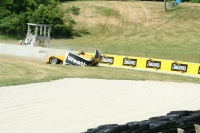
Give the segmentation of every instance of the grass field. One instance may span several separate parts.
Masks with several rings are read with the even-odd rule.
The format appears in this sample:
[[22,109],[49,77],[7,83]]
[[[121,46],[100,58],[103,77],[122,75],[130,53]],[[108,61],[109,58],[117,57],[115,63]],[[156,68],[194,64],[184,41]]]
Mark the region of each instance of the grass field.
[[25,58],[10,56],[0,55],[1,60],[0,61],[0,86],[6,86],[23,84],[41,82],[46,82],[58,79],[67,78],[92,78],[107,79],[114,80],[112,79],[131,80],[153,80],[164,81],[183,82],[200,83],[200,78],[187,77],[183,76],[164,74],[150,72],[146,72],[133,70],[115,68],[95,67],[83,67],[71,66],[55,65],[45,64],[44,62],[40,62],[32,60]]

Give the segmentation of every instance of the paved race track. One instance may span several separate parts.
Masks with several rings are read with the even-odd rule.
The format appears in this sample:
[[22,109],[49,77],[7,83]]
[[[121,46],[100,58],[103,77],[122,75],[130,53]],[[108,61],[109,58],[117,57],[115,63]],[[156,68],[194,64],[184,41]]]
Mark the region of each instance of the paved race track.
[[164,115],[170,111],[175,110],[196,110],[200,109],[199,103],[200,101],[200,84],[166,82],[150,81],[136,81],[92,79],[64,79],[55,81],[42,83],[5,87],[0,87],[0,133],[79,133],[93,127],[97,127],[98,125],[114,123],[119,124],[124,124],[131,121],[139,121],[147,119],[150,117]]

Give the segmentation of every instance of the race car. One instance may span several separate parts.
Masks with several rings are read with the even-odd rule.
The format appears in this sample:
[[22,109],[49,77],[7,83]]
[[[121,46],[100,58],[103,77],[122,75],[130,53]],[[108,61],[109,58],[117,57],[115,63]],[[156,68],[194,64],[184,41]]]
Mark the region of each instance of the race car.
[[68,65],[85,66],[95,66],[99,64],[99,62],[101,62],[102,57],[98,50],[95,50],[95,51],[94,55],[90,54],[85,54],[85,52],[83,51],[81,51],[77,54],[73,52],[67,52],[66,55],[63,55],[51,56],[47,58],[46,62],[52,64],[59,64]]

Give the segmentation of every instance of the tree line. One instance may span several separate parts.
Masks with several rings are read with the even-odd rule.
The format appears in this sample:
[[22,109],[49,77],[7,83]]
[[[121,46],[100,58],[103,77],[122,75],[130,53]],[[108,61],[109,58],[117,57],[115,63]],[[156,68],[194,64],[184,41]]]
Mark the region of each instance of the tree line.
[[52,25],[51,26],[51,36],[54,37],[72,37],[73,33],[73,26],[77,23],[71,18],[70,14],[78,15],[80,9],[77,7],[73,6],[65,10],[61,8],[61,4],[59,0],[1,0],[0,9],[0,35],[2,35],[17,38],[21,37],[25,35],[27,31],[27,27],[26,23],[48,24]]
[[[51,26],[51,36],[54,37],[72,37],[73,35],[74,30],[73,28],[76,23],[72,18],[70,14],[78,15],[80,9],[77,7],[73,6],[65,10],[61,8],[61,3],[59,2],[71,1],[69,0],[1,0],[0,7],[0,35],[12,37],[16,37],[15,38],[24,36],[27,30],[27,26],[26,23],[48,24],[52,25]],[[184,2],[191,2],[200,3],[200,0],[181,0]],[[172,0],[168,0],[166,1],[170,1]]]

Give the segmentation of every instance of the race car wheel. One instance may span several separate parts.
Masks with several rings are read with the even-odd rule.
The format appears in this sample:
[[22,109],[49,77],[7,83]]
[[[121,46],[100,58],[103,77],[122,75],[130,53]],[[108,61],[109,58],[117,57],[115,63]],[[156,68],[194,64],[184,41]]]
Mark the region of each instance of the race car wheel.
[[50,60],[50,64],[58,64],[58,59],[54,57],[51,57]]

